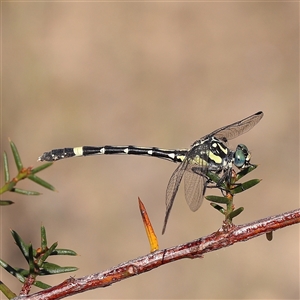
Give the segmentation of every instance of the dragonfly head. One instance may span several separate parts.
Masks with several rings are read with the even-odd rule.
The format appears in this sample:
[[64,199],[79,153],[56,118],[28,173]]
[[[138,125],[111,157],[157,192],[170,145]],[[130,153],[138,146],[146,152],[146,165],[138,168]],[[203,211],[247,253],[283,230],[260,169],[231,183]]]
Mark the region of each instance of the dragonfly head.
[[247,167],[250,163],[251,155],[247,147],[243,144],[239,144],[236,149],[235,153],[234,154],[234,161],[233,159],[234,165],[238,168],[243,168]]

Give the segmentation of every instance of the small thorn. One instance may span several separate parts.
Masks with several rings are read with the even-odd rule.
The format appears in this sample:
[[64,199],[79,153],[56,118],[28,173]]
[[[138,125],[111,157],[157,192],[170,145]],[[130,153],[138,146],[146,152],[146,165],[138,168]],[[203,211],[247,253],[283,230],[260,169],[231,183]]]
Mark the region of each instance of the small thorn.
[[151,223],[145,207],[139,197],[138,199],[139,203],[139,207],[144,225],[147,236],[149,241],[150,247],[150,252],[153,252],[159,249],[158,241],[155,233]]

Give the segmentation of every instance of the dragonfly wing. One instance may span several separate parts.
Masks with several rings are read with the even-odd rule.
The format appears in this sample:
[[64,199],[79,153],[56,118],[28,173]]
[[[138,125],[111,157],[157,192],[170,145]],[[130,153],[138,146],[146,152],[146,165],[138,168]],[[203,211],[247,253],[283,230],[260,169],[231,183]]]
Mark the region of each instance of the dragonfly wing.
[[214,136],[224,141],[230,140],[235,138],[242,134],[246,133],[247,132],[251,129],[260,121],[263,116],[263,112],[259,111],[261,112],[259,112],[248,117],[244,119],[229,125],[220,128],[214,131],[205,137],[212,136]]
[[191,210],[195,212],[199,209],[203,202],[206,184],[207,183],[207,179],[205,175],[207,170],[207,168],[203,169],[204,168],[197,167],[197,173],[196,173],[191,169],[193,169],[193,165],[189,166],[188,170],[186,171],[184,175],[184,182],[185,198],[188,205]]
[[164,234],[169,216],[173,205],[174,201],[176,195],[183,176],[186,168],[188,164],[188,160],[184,159],[183,161],[176,169],[173,173],[169,181],[166,192],[166,211],[163,228],[162,233],[163,234]]

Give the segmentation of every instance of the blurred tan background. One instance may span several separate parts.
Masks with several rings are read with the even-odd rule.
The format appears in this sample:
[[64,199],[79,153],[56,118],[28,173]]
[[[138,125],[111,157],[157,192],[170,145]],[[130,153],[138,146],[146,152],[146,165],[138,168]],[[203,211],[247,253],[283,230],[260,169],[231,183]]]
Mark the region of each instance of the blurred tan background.
[[[263,178],[258,186],[236,197],[236,205],[245,207],[245,211],[234,221],[239,225],[299,207],[299,3],[19,3],[2,2],[2,91],[1,152],[5,149],[9,153],[11,176],[16,173],[7,138],[11,138],[17,145],[25,166],[38,166],[37,157],[46,151],[56,148],[89,145],[123,145],[156,146],[166,148],[185,148],[207,133],[262,110],[266,115],[255,128],[230,143],[233,149],[237,143],[245,143],[252,152],[252,161],[260,167],[246,178]],[[1,258],[13,265],[26,266],[11,238],[9,228],[14,229],[28,242],[39,245],[39,228],[42,223],[47,228],[49,244],[58,240],[60,248],[71,248],[80,253],[78,257],[53,258],[52,262],[64,265],[74,265],[80,267],[79,272],[46,278],[46,282],[53,285],[71,276],[79,277],[106,269],[122,262],[148,253],[149,248],[138,209],[137,196],[143,200],[158,236],[161,248],[173,246],[211,233],[222,225],[222,217],[206,201],[198,212],[192,214],[184,200],[183,189],[179,190],[164,237],[160,235],[165,211],[165,191],[169,178],[176,167],[173,163],[153,158],[122,156],[98,156],[58,161],[49,169],[41,173],[41,177],[53,184],[59,192],[51,192],[28,181],[20,183],[19,187],[41,191],[43,196],[29,197],[7,193],[2,198],[14,200],[14,206],[2,208],[1,219]],[[106,288],[74,296],[73,299],[188,299],[299,299],[299,226],[293,226],[274,232],[274,241],[268,242],[264,236],[205,255],[204,259],[182,260]],[[1,279],[18,292],[21,286],[14,278],[2,271]]]

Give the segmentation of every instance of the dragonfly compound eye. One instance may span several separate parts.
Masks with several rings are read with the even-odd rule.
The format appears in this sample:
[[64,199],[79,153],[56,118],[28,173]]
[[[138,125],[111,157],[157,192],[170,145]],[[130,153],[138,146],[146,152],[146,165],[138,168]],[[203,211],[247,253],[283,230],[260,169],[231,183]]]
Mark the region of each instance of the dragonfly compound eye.
[[249,152],[247,147],[243,144],[239,144],[236,149],[234,156],[234,165],[239,168],[242,168],[249,163],[250,159],[250,152]]

